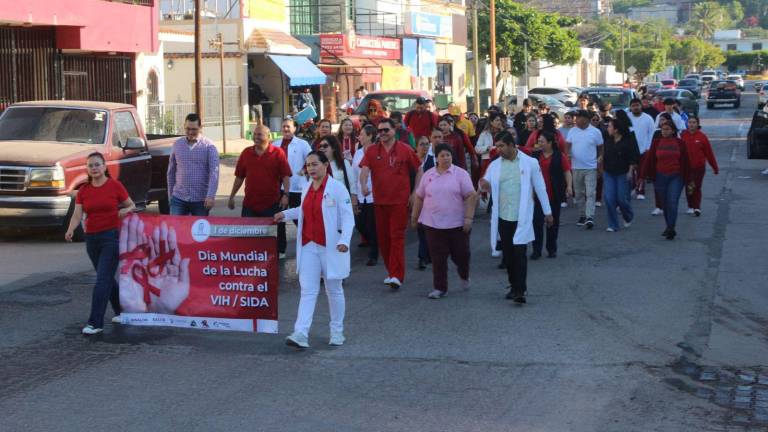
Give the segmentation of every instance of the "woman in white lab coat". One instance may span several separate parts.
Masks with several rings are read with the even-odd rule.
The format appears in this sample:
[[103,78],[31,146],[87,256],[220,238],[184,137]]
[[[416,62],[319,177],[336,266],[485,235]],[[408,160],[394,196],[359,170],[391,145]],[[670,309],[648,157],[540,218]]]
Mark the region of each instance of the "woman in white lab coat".
[[306,169],[311,181],[304,187],[300,206],[277,213],[274,217],[275,222],[280,222],[286,219],[298,220],[296,243],[297,257],[296,267],[301,289],[301,298],[293,333],[285,339],[288,345],[304,348],[309,348],[309,333],[322,277],[328,298],[330,315],[330,338],[329,345],[338,346],[344,344],[343,324],[345,309],[345,301],[342,284],[343,279],[348,277],[350,270],[349,246],[354,227],[354,218],[350,195],[345,185],[330,176],[329,160],[322,151],[313,151],[306,157]]

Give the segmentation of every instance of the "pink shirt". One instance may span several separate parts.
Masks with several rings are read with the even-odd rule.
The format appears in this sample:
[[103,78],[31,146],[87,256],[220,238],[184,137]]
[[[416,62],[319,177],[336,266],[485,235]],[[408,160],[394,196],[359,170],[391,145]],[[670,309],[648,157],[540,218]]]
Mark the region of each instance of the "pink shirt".
[[423,200],[423,207],[418,221],[427,226],[438,229],[448,229],[462,227],[464,223],[464,198],[473,193],[474,189],[468,172],[454,165],[442,174],[438,173],[435,166],[424,173],[416,190],[416,195]]

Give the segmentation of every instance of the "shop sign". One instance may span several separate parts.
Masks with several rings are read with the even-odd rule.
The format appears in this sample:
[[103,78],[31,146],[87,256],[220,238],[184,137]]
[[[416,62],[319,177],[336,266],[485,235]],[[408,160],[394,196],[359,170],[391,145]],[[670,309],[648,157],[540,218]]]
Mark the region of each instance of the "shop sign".
[[335,57],[342,58],[359,58],[380,59],[399,60],[401,52],[401,44],[400,39],[357,35],[351,33],[349,34],[324,34],[320,35],[320,52],[321,58],[331,58]]
[[409,12],[405,22],[405,32],[406,34],[439,38],[444,38],[451,39],[453,30],[452,27],[452,17],[449,15],[442,15],[420,12]]
[[286,8],[284,2],[281,0],[242,0],[242,16],[245,18],[249,18],[262,21],[274,22],[284,24],[287,22]]

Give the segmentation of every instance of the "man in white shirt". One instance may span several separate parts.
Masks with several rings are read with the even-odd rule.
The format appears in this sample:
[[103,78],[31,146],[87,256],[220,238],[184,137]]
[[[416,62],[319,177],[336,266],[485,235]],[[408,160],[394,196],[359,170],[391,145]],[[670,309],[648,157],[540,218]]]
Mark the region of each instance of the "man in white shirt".
[[353,111],[358,108],[363,98],[363,91],[359,88],[354,91],[354,96],[346,102],[339,107],[343,110],[349,110]]
[[[686,125],[684,121],[680,115],[675,110],[675,100],[671,98],[664,99],[664,104],[665,112],[669,114],[678,131],[678,135],[683,131],[687,129]],[[659,128],[659,124],[660,116],[657,116],[654,125],[656,130]]]
[[602,133],[596,128],[590,125],[591,113],[586,110],[578,110],[576,118],[576,126],[569,133],[566,140],[571,150],[573,177],[573,186],[575,193],[575,202],[581,214],[577,224],[591,230],[594,226],[594,221],[598,167],[602,164],[603,141]]
[[[650,147],[653,136],[656,129],[654,119],[649,115],[643,112],[642,100],[638,99],[633,99],[630,103],[629,114],[628,116],[632,124],[632,130],[635,134],[641,158],[639,166],[642,166],[645,154]],[[645,200],[644,192],[645,180],[637,177],[636,186],[637,200]]]
[[[289,200],[289,208],[299,207],[301,203],[301,195],[305,185],[308,180],[303,173],[306,157],[312,150],[308,142],[295,136],[296,124],[292,118],[288,118],[283,120],[281,128],[283,135],[281,139],[274,140],[272,145],[282,149],[285,154],[292,173],[290,181],[290,190],[282,193],[287,193]],[[278,238],[286,239],[285,223],[278,223]],[[296,219],[293,223],[297,224]]]

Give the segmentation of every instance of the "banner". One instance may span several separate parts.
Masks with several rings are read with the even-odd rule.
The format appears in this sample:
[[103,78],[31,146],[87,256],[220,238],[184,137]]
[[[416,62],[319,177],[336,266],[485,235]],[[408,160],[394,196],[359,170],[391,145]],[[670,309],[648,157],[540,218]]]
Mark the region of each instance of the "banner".
[[403,66],[382,66],[381,90],[411,90],[411,75],[410,68]]
[[419,51],[418,55],[419,69],[418,75],[424,77],[437,77],[436,48],[436,44],[434,40],[428,39],[419,39],[418,43]]
[[276,245],[276,228],[271,219],[258,218],[205,217],[134,214],[124,219],[121,228],[119,245],[120,255],[119,274],[120,302],[123,309],[121,320],[122,324],[278,333],[278,276]]

